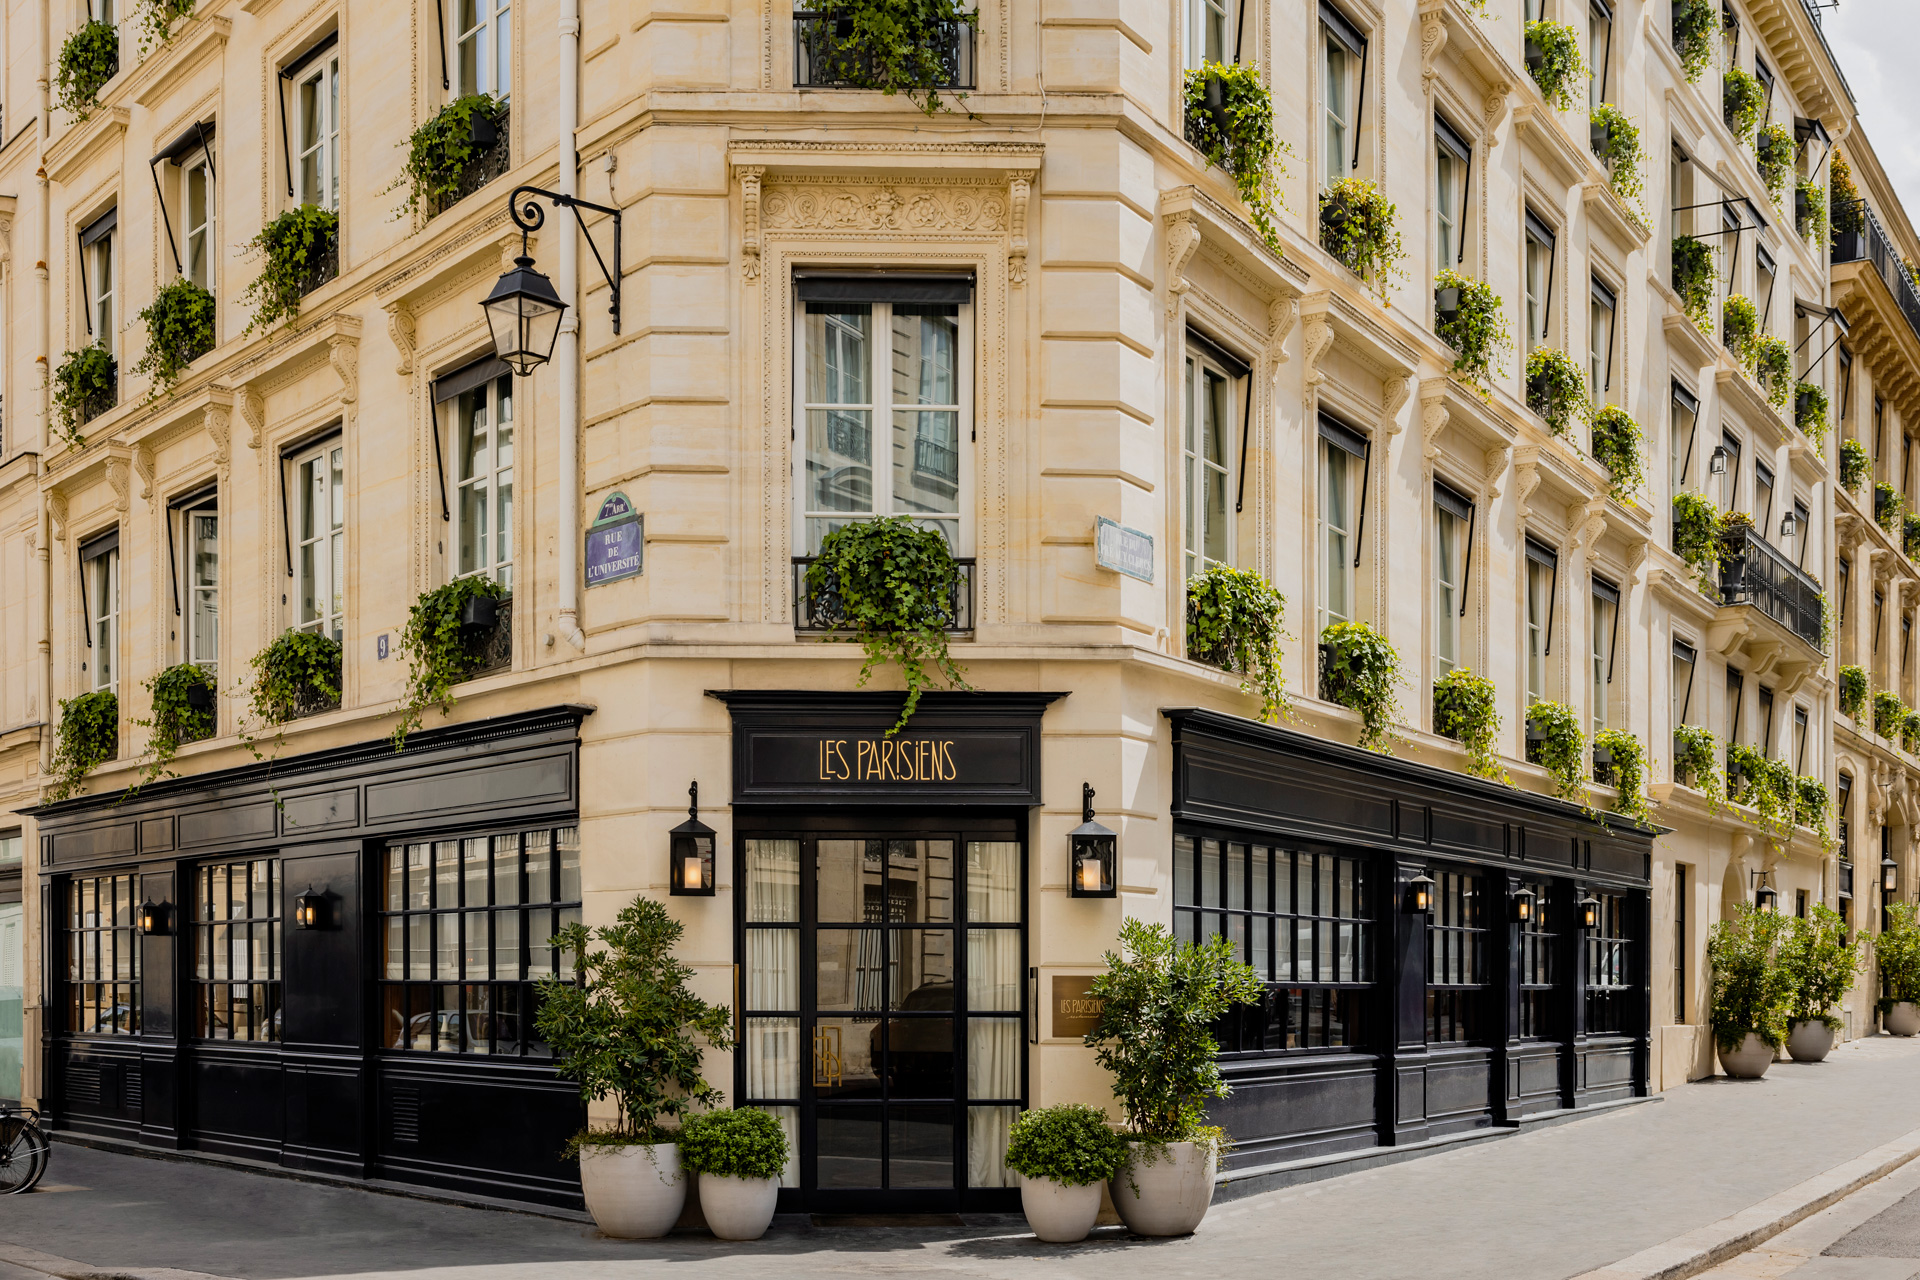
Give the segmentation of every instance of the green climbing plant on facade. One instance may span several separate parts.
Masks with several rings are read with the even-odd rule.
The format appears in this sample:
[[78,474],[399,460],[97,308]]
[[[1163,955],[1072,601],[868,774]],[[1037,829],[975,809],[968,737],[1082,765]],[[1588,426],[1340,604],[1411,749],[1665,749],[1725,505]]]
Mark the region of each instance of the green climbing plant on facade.
[[1697,83],[1712,61],[1714,41],[1719,25],[1719,15],[1711,0],[1674,0],[1672,8],[1672,25],[1673,47],[1681,62],[1684,73],[1690,83]]
[[453,99],[417,128],[403,144],[408,150],[401,175],[387,190],[405,189],[407,195],[395,217],[426,206],[429,216],[453,202],[468,168],[483,156],[485,150],[475,139],[492,136],[505,123],[508,105],[489,94],[470,94]]
[[463,620],[469,600],[501,601],[509,595],[504,586],[490,575],[468,574],[421,594],[411,607],[397,647],[407,663],[407,676],[400,707],[400,718],[390,736],[396,752],[403,749],[407,735],[419,726],[427,708],[438,707],[444,717],[454,707],[453,686],[471,677],[483,665],[485,633],[467,627]]
[[1845,665],[1838,670],[1838,703],[1840,712],[1858,721],[1867,708],[1870,691],[1870,681],[1863,667],[1856,665]]
[[62,701],[54,754],[50,762],[50,773],[53,783],[45,798],[50,802],[64,800],[76,793],[87,772],[117,755],[119,705],[113,690],[99,689]]
[[1634,496],[1644,483],[1642,434],[1639,425],[1624,409],[1610,404],[1593,414],[1590,427],[1593,455],[1609,473],[1611,497],[1625,505],[1634,506]]
[[170,766],[180,746],[211,737],[215,730],[216,680],[207,669],[191,662],[167,667],[144,683],[152,701],[149,715],[132,723],[149,731],[141,775],[134,789],[160,778],[173,776]]
[[1753,134],[1760,121],[1765,104],[1765,91],[1756,77],[1736,66],[1725,71],[1723,82],[1723,113],[1725,121],[1740,142],[1744,142]]
[[72,447],[79,448],[85,443],[80,427],[116,404],[118,394],[118,366],[113,356],[102,346],[94,343],[66,352],[52,377],[51,399],[61,434]]
[[1469,772],[1486,779],[1512,785],[1510,776],[1493,751],[1500,725],[1495,686],[1490,678],[1477,675],[1465,668],[1454,668],[1435,682],[1433,690],[1434,731],[1458,742],[1467,750]]
[[1394,727],[1403,717],[1397,702],[1397,687],[1405,683],[1400,656],[1384,635],[1363,622],[1339,622],[1328,625],[1321,634],[1321,696],[1359,713],[1363,722],[1359,742],[1362,748],[1389,754],[1399,737]]
[[[949,109],[940,92],[950,72],[945,51],[947,33],[960,25],[977,30],[979,12],[957,0],[830,0],[815,11],[831,15],[816,30],[809,49],[817,75],[825,82],[836,82],[893,95],[903,93],[930,117]],[[962,90],[948,90],[957,101],[964,102],[968,95]]]
[[1849,492],[1857,492],[1869,474],[1871,465],[1870,457],[1864,446],[1857,440],[1849,438],[1842,441],[1839,447],[1839,466],[1841,487]]
[[1285,597],[1260,574],[1214,562],[1187,581],[1186,642],[1188,657],[1242,676],[1241,692],[1261,698],[1261,719],[1271,723],[1290,713],[1290,704],[1282,671],[1281,641],[1287,636],[1284,627]]
[[1615,811],[1643,827],[1651,825],[1651,811],[1645,789],[1646,777],[1646,752],[1638,739],[1625,731],[1604,727],[1595,734],[1594,747],[1611,753],[1611,784],[1618,793]]
[[[1184,74],[1187,137],[1206,157],[1208,164],[1230,175],[1262,240],[1276,253],[1282,252],[1275,219],[1283,201],[1281,159],[1291,149],[1275,135],[1271,95],[1255,63],[1210,63]],[[1217,110],[1207,102],[1213,81],[1220,85]]]
[[1684,312],[1702,332],[1711,336],[1713,327],[1712,309],[1717,273],[1714,253],[1711,246],[1689,234],[1672,239],[1672,287],[1682,300]]
[[1587,64],[1581,55],[1581,37],[1572,25],[1540,20],[1526,23],[1524,35],[1527,46],[1529,72],[1546,101],[1558,110],[1571,110],[1575,104],[1577,91],[1582,93],[1589,74]]
[[330,263],[337,262],[338,214],[315,205],[305,204],[290,208],[272,220],[248,243],[248,250],[262,260],[262,270],[243,294],[242,302],[253,310],[245,333],[268,328],[281,321],[297,318],[302,297],[321,283]]
[[1699,791],[1706,797],[1711,812],[1718,812],[1726,802],[1726,780],[1722,764],[1722,754],[1718,737],[1709,730],[1699,726],[1683,724],[1674,729],[1674,781]]
[[1585,806],[1588,748],[1578,713],[1564,703],[1540,700],[1527,708],[1528,741],[1527,754],[1529,761],[1545,769],[1553,782],[1556,796],[1564,801]]
[[1795,387],[1795,423],[1799,430],[1817,446],[1823,448],[1828,433],[1830,402],[1826,392],[1818,385],[1800,381]]
[[1526,387],[1528,407],[1545,420],[1552,434],[1563,435],[1574,420],[1590,411],[1586,376],[1576,361],[1566,352],[1554,347],[1540,346],[1528,354]]
[[98,105],[98,91],[116,75],[119,68],[119,35],[117,27],[108,22],[93,20],[82,24],[64,41],[58,54],[55,78],[55,106],[84,121]]
[[1611,103],[1602,102],[1591,111],[1591,122],[1605,129],[1606,143],[1599,156],[1609,175],[1609,184],[1614,193],[1636,210],[1644,193],[1644,177],[1642,171],[1645,157],[1640,143],[1640,131],[1629,116]]
[[250,660],[252,676],[248,689],[250,717],[263,724],[278,727],[299,716],[339,704],[341,685],[341,646],[330,637],[316,632],[287,630]]
[[1755,140],[1756,163],[1761,177],[1776,208],[1784,208],[1788,180],[1794,169],[1796,147],[1792,132],[1780,123],[1769,123],[1760,128]]
[[1376,184],[1361,178],[1342,178],[1330,184],[1320,195],[1320,232],[1322,247],[1369,284],[1384,300],[1391,272],[1406,256],[1397,226],[1397,208]]
[[160,288],[152,301],[138,316],[147,328],[147,346],[133,373],[150,378],[154,395],[169,389],[193,360],[213,349],[215,341],[215,303],[211,293],[193,281],[182,277]]
[[1694,572],[1697,586],[1701,593],[1717,602],[1717,572],[1721,557],[1720,516],[1712,502],[1700,494],[1682,490],[1673,497],[1673,550]]
[[1436,334],[1455,351],[1452,374],[1476,386],[1484,399],[1490,396],[1492,382],[1506,373],[1495,364],[1512,346],[1502,301],[1488,285],[1445,267],[1435,278],[1435,290],[1458,289],[1459,307],[1452,317],[1441,316],[1436,323]]

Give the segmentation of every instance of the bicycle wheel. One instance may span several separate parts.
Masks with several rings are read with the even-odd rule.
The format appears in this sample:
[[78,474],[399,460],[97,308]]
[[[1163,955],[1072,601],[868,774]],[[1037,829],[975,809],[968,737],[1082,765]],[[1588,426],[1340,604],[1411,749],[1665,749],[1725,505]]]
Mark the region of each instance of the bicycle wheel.
[[13,1194],[30,1190],[40,1179],[45,1170],[50,1154],[50,1144],[36,1125],[22,1116],[0,1116],[0,1194]]

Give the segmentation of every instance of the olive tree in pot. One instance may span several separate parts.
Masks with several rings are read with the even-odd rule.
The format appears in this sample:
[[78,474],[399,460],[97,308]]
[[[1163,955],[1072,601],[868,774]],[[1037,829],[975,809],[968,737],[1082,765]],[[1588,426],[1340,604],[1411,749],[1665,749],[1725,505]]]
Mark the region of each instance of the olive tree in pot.
[[1916,923],[1916,904],[1895,902],[1888,905],[1886,925],[1874,939],[1872,945],[1883,986],[1883,995],[1878,1003],[1887,1031],[1896,1036],[1909,1037],[1920,1032],[1920,923]]
[[1744,903],[1735,915],[1716,924],[1708,942],[1708,958],[1713,974],[1711,1018],[1720,1063],[1729,1078],[1756,1079],[1764,1075],[1783,1039],[1783,1023],[1789,996],[1788,981],[1776,953],[1784,920],[1776,914]]
[[1209,1028],[1234,1006],[1258,1001],[1263,987],[1251,967],[1235,960],[1232,940],[1217,936],[1198,946],[1178,941],[1165,927],[1128,918],[1119,933],[1124,955],[1106,952],[1107,972],[1093,979],[1091,995],[1102,1002],[1100,1016],[1084,1042],[1096,1050],[1096,1062],[1112,1073],[1114,1091],[1125,1113],[1126,1162],[1109,1184],[1110,1196],[1121,1219],[1134,1234],[1160,1237],[1192,1234],[1210,1205],[1225,1132],[1205,1123],[1205,1100],[1229,1094],[1218,1064],[1218,1046]]
[[1011,1126],[1005,1164],[1021,1178],[1022,1207],[1030,1227],[1041,1242],[1072,1243],[1085,1239],[1095,1223],[1100,1209],[1100,1187],[1118,1173],[1127,1157],[1126,1142],[1109,1126],[1105,1114],[1085,1104],[1065,1104],[1023,1112]]
[[699,1175],[699,1205],[711,1232],[722,1240],[757,1240],[766,1232],[775,1211],[781,1178],[791,1155],[791,1144],[778,1119],[766,1111],[750,1108],[705,1113],[688,1117],[682,1127],[679,1144],[683,1165]]
[[[612,1129],[584,1129],[568,1145],[580,1160],[583,1195],[600,1231],[617,1238],[655,1238],[667,1233],[682,1213],[687,1193],[674,1131],[660,1122],[685,1116],[697,1105],[718,1103],[720,1092],[701,1076],[702,1041],[723,1052],[733,1045],[730,1010],[707,1004],[686,986],[694,971],[672,955],[684,929],[659,902],[637,896],[611,926],[570,925],[551,941],[575,956],[572,979],[542,978],[536,1028],[541,1039],[552,1046],[559,1075],[577,1082],[584,1101],[615,1100],[618,1115]],[[590,950],[596,938],[606,949]]]
[[1788,1053],[1796,1062],[1813,1063],[1823,1060],[1830,1052],[1840,1023],[1832,1011],[1852,984],[1860,962],[1859,942],[1849,939],[1846,925],[1837,912],[1823,904],[1814,904],[1808,917],[1787,919],[1777,954],[1788,984]]

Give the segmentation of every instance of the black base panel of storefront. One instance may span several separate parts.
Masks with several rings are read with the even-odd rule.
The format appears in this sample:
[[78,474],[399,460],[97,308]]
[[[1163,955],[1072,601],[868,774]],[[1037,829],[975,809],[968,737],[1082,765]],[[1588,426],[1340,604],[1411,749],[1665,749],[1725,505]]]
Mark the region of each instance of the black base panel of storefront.
[[[161,906],[172,926],[138,938],[141,1034],[100,1036],[68,1032],[62,929],[47,929],[43,1104],[52,1128],[159,1149],[193,1151],[320,1174],[407,1182],[469,1195],[581,1208],[578,1173],[559,1153],[586,1115],[576,1088],[542,1060],[383,1049],[376,1005],[376,857],[392,841],[524,825],[573,823],[578,810],[578,728],[589,707],[561,706],[414,733],[399,754],[386,739],[148,786],[131,798],[115,791],[39,808],[43,919],[58,921],[62,887],[76,875],[137,872],[142,896]],[[197,863],[257,856],[277,858],[282,939],[280,1040],[248,1042],[194,1039],[191,1033],[192,948],[180,905]],[[319,928],[293,928],[295,898],[317,892],[326,903]]]
[[[1244,719],[1200,709],[1173,709],[1174,772],[1172,813],[1177,833],[1222,843],[1237,841],[1360,858],[1377,879],[1366,1034],[1360,1042],[1337,1049],[1270,1048],[1227,1052],[1221,1066],[1233,1093],[1208,1112],[1235,1140],[1225,1176],[1300,1167],[1387,1148],[1413,1148],[1647,1095],[1649,1020],[1646,983],[1651,843],[1659,831],[1544,797]],[[1428,1043],[1429,915],[1410,909],[1413,879],[1444,867],[1472,876],[1493,906],[1483,929],[1488,963],[1472,998],[1483,1003],[1483,1032],[1468,1043]],[[1589,961],[1584,934],[1569,925],[1552,941],[1556,977],[1539,1009],[1554,1035],[1521,1035],[1521,930],[1510,914],[1511,893],[1531,883],[1549,886],[1539,906],[1570,922],[1582,895],[1606,894],[1616,903],[1628,982],[1610,1006],[1618,1031],[1589,1031],[1586,1000]]]

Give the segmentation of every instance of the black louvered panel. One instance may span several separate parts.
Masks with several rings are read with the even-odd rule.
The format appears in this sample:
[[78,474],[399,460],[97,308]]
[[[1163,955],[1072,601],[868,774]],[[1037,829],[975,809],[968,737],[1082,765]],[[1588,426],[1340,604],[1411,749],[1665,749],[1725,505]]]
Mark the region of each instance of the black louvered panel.
[[69,1099],[72,1103],[98,1106],[101,1102],[102,1086],[101,1072],[98,1067],[74,1064],[69,1066],[67,1073],[67,1091]]
[[143,1110],[143,1072],[139,1067],[129,1066],[121,1068],[122,1080],[121,1090],[123,1109],[131,1115],[137,1115]]
[[395,1143],[417,1144],[419,1140],[420,1122],[420,1100],[418,1090],[410,1088],[395,1088],[393,1095],[391,1135]]

